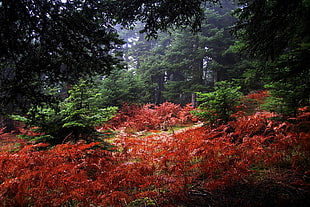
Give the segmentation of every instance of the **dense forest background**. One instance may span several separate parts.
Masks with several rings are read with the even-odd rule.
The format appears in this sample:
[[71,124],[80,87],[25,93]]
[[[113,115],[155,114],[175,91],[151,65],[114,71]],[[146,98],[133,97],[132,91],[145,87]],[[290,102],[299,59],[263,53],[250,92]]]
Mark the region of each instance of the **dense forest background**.
[[[96,4],[65,1],[57,1],[35,6],[30,2],[24,4],[31,11],[30,16],[23,10],[15,9],[19,7],[4,0],[1,4],[3,15],[1,31],[1,94],[2,114],[24,113],[32,106],[60,101],[67,97],[68,89],[82,79],[94,82],[102,95],[97,100],[102,107],[120,106],[124,103],[149,103],[160,104],[167,101],[184,105],[190,102],[197,107],[196,92],[211,92],[219,81],[232,81],[241,87],[241,91],[246,94],[252,91],[268,89],[272,95],[268,103],[268,109],[286,115],[296,114],[298,108],[309,104],[309,40],[308,1],[290,2],[286,4],[275,1],[240,2],[226,1],[203,3],[198,13],[195,3],[187,8],[191,12],[182,14],[183,10],[171,12],[173,18],[164,24],[159,16],[170,16],[159,9],[162,5],[158,3],[158,8],[146,7],[139,17],[127,11],[126,16],[119,6],[103,2]],[[105,16],[89,21],[88,18],[110,6],[114,8],[110,13],[105,12]],[[148,9],[158,9],[158,15],[147,15]],[[198,27],[195,21],[200,21]],[[192,17],[193,24],[189,21]],[[98,24],[102,26],[97,29]]]
[[[160,33],[157,38],[149,41],[145,40],[144,35],[138,32],[143,27],[138,24],[134,30],[124,32],[120,31],[120,37],[126,41],[124,52],[125,59],[128,64],[127,77],[132,77],[135,82],[140,95],[134,99],[146,103],[148,102],[158,104],[168,101],[183,104],[191,103],[192,99],[192,95],[196,92],[206,92],[211,91],[213,86],[219,81],[228,80],[242,79],[245,72],[252,68],[248,59],[242,59],[237,47],[236,39],[232,35],[232,28],[238,19],[231,14],[239,6],[229,1],[225,1],[220,5],[204,8],[206,19],[202,22],[201,31],[195,34],[191,33],[189,29],[181,29]],[[244,90],[248,90],[262,89],[262,85],[261,81],[257,79],[255,84],[244,84]],[[130,99],[124,101],[130,101]]]

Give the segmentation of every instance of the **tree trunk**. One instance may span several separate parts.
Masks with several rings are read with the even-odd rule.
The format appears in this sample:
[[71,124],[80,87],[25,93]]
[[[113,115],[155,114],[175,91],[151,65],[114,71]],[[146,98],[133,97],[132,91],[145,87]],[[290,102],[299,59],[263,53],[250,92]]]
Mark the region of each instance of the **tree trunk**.
[[196,94],[194,93],[191,94],[191,99],[192,107],[196,108],[197,107]]

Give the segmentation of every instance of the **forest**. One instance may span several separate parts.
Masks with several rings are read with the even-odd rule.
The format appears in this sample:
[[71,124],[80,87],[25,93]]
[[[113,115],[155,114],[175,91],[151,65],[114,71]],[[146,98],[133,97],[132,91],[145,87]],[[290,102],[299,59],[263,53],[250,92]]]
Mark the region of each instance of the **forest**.
[[0,207],[28,206],[93,207],[158,207],[165,206],[188,207],[299,207],[310,206],[310,0],[143,0],[139,1],[113,0],[0,0]]

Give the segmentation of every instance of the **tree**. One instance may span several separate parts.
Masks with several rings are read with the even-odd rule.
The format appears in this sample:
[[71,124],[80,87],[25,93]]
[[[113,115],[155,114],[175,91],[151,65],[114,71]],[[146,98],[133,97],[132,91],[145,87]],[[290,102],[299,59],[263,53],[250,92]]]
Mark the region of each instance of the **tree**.
[[231,15],[233,10],[238,6],[230,1],[225,1],[223,0],[221,6],[206,8],[205,15],[208,18],[202,23],[201,41],[206,49],[205,59],[206,71],[208,71],[210,77],[208,79],[209,84],[214,85],[219,81],[227,80],[231,80],[234,78],[239,78],[243,72],[244,68],[241,68],[237,66],[241,61],[240,55],[229,49],[235,44],[235,39],[231,33],[231,27],[233,26],[237,19]]
[[[20,1],[0,0],[0,20],[1,24],[0,33],[0,69],[1,85],[0,96],[2,113],[11,114],[13,110],[8,110],[8,105],[15,105],[14,109],[22,107],[28,108],[31,103],[39,104],[55,98],[45,94],[46,87],[60,84],[75,83],[81,76],[106,73],[119,66],[121,57],[118,51],[123,42],[119,38],[113,26],[119,24],[126,26],[130,26],[139,20],[144,23],[144,31],[149,36],[156,36],[158,30],[163,30],[175,26],[188,25],[196,31],[202,18],[202,13],[200,8],[202,1],[166,1],[160,0],[142,1],[112,0],[88,1],[34,0]],[[218,0],[210,0],[207,2],[218,2]]]
[[0,95],[5,96],[12,94],[12,98],[18,94],[28,99],[42,99],[44,85],[58,83],[64,81],[74,81],[82,74],[105,73],[111,71],[119,62],[117,50],[123,42],[118,39],[113,25],[120,23],[127,26],[139,20],[145,23],[144,30],[149,35],[154,35],[158,29],[165,29],[173,25],[191,25],[195,31],[199,26],[199,22],[202,16],[200,8],[201,1],[184,1],[178,3],[171,1],[137,1],[133,2],[123,1],[61,1],[57,0],[51,1],[14,1],[2,0],[0,4],[1,20],[1,73],[5,73],[10,70],[11,77],[2,81],[5,85]]
[[185,30],[181,31],[179,30],[174,32],[171,36],[171,43],[167,48],[165,52],[165,57],[164,61],[167,75],[167,80],[165,86],[165,90],[163,93],[165,98],[170,101],[181,104],[186,104],[191,102],[191,97],[194,92],[204,90],[205,88],[203,77],[204,72],[203,61],[206,52],[204,47],[201,43],[201,36],[191,34],[189,30]]
[[309,16],[310,4],[308,0],[298,0],[294,1],[286,0],[259,0],[255,1],[247,0],[242,1],[242,7],[235,11],[239,18],[238,23],[235,28],[235,33],[245,41],[247,50],[252,57],[258,57],[264,60],[275,60],[281,55],[294,48],[299,47],[301,43],[307,43],[309,36]]
[[138,20],[144,24],[144,28],[140,31],[146,33],[148,37],[155,37],[158,35],[158,31],[164,31],[170,28],[175,28],[179,27],[188,26],[194,31],[198,31],[200,27],[201,22],[203,18],[203,12],[202,8],[205,2],[214,4],[220,2],[220,0],[172,0],[168,1],[162,0],[134,1],[120,0],[111,0],[109,6],[108,10],[115,18],[115,20],[125,26],[130,26]]
[[164,63],[165,53],[166,48],[170,43],[170,36],[166,33],[159,33],[157,39],[150,41],[146,41],[138,37],[137,40],[134,44],[129,50],[128,54],[130,55],[130,63],[133,67],[135,71],[135,75],[141,78],[145,85],[144,90],[146,101],[157,104],[163,103],[165,100],[163,99],[162,92],[164,89],[164,84],[166,80],[166,76],[165,71],[166,71],[166,67]]
[[100,98],[102,95],[97,87],[91,83],[81,80],[78,84],[73,86],[69,91],[69,96],[61,102],[52,106],[45,105],[41,106],[33,106],[29,111],[26,117],[18,115],[13,115],[14,119],[24,122],[29,127],[38,127],[33,130],[40,133],[33,136],[24,136],[24,137],[36,142],[47,142],[54,145],[70,141],[74,142],[82,139],[88,142],[95,141],[103,142],[107,146],[108,144],[104,142],[105,135],[104,132],[97,131],[96,128],[100,126],[112,118],[115,113],[116,113],[117,107],[106,107],[100,106]]
[[[46,87],[67,83],[75,83],[82,76],[99,73],[100,74],[109,72],[114,68],[119,65],[119,54],[117,51],[119,47],[123,42],[117,38],[116,30],[112,26],[112,19],[105,16],[101,13],[101,10],[95,2],[65,1],[10,1],[4,0],[0,2],[0,16],[1,26],[0,30],[1,38],[0,42],[1,54],[0,62],[1,88],[0,95],[2,110],[8,110],[6,106],[15,104],[16,108],[23,106],[27,107],[31,104],[39,104],[43,102],[50,102],[53,97],[46,93]],[[4,112],[9,113],[13,113],[12,109]]]
[[126,103],[130,104],[135,103],[148,103],[148,93],[146,89],[149,88],[142,79],[140,75],[136,74],[133,70],[123,70],[118,70],[112,71],[109,76],[103,78],[103,80],[98,82],[98,87],[99,85],[101,95],[98,102],[103,106],[107,107],[110,106],[122,106],[122,104]]
[[[145,58],[146,62],[151,61],[148,68],[153,68],[160,65],[157,71],[162,71],[157,85],[162,85],[165,87],[159,87],[162,91],[163,100],[167,100],[176,103],[185,104],[191,102],[193,92],[201,91],[208,91],[207,86],[213,86],[217,81],[226,80],[231,80],[234,78],[239,78],[248,65],[244,64],[240,66],[239,63],[241,59],[237,53],[230,49],[233,45],[235,41],[229,30],[237,18],[232,17],[231,13],[237,6],[228,1],[222,1],[223,8],[216,6],[204,8],[204,13],[207,19],[202,22],[200,33],[192,34],[189,29],[175,30],[169,34],[162,33],[158,37],[157,49],[152,50],[148,55],[155,58]],[[143,70],[146,71],[145,67]]]
[[242,7],[235,11],[239,19],[234,31],[244,45],[243,49],[252,57],[258,59],[265,75],[264,79],[268,83],[268,87],[271,91],[277,101],[277,104],[281,103],[284,108],[280,110],[285,114],[296,114],[298,107],[309,105],[310,97],[309,88],[310,62],[309,58],[310,54],[310,30],[309,32],[310,2],[307,0],[300,0],[292,1],[286,0],[282,1],[278,0],[263,0],[251,1],[245,0]]

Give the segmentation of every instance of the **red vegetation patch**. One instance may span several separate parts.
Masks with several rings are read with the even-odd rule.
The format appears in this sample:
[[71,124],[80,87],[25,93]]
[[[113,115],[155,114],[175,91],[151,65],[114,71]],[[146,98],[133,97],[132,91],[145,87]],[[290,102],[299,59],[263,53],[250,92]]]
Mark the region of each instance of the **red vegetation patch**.
[[256,100],[260,103],[263,103],[265,98],[269,96],[270,96],[268,91],[262,91],[255,93],[251,93],[246,96],[248,99],[252,99]]
[[[231,206],[257,206],[264,204],[264,200],[257,199],[255,194],[265,199],[272,199],[274,206],[280,205],[283,200],[288,199],[292,202],[309,202],[310,183],[309,176],[310,167],[309,162],[309,153],[300,140],[310,137],[310,132],[303,129],[308,122],[310,117],[302,113],[293,122],[283,122],[273,121],[269,119],[273,114],[265,112],[247,116],[239,117],[236,121],[214,128],[198,127],[171,134],[164,132],[140,137],[127,134],[122,134],[115,138],[113,144],[118,147],[119,152],[109,152],[96,147],[99,143],[83,144],[62,144],[53,148],[38,151],[38,148],[44,149],[45,144],[29,145],[14,153],[4,152],[0,154],[0,198],[2,206],[124,206],[139,203],[146,206],[146,201],[152,202],[157,206],[175,206],[179,205],[196,206],[222,206],[229,200]],[[164,109],[160,113],[164,120],[171,120],[175,113],[166,113]],[[248,197],[238,197],[237,193],[248,193]],[[139,109],[154,112],[152,108]],[[139,120],[136,114],[134,120]],[[266,205],[272,200],[266,200]]]
[[262,91],[254,93],[253,93],[246,95],[248,96],[243,97],[241,101],[242,103],[241,105],[237,106],[237,109],[240,111],[235,115],[245,114],[249,114],[247,115],[254,113],[258,111],[260,111],[260,104],[264,103],[264,100],[269,96],[270,96],[268,91]]
[[190,110],[191,111],[195,109],[189,104],[183,107],[180,106],[180,105],[168,102],[166,102],[158,106],[153,104],[147,104],[142,106],[136,105],[124,105],[120,110],[118,114],[111,120],[109,125],[104,127],[120,128],[122,127],[126,129],[127,132],[141,131],[146,130],[167,129],[169,127],[177,125],[182,125],[190,123],[198,120],[190,114]]

